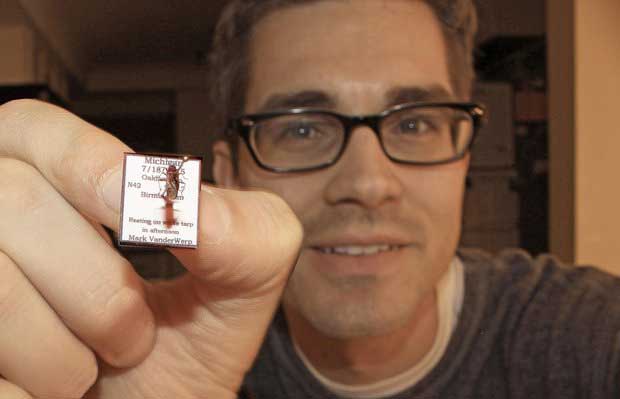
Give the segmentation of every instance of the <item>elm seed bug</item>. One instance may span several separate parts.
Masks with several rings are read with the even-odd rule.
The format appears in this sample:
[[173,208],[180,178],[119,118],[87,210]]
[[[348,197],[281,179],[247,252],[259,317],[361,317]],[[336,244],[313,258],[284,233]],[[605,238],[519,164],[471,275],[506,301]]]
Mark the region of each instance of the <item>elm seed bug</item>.
[[165,185],[160,195],[165,201],[165,225],[170,228],[175,222],[174,218],[173,201],[178,198],[184,184],[180,178],[180,172],[181,174],[183,164],[188,160],[188,157],[184,157],[182,163],[177,167],[174,165],[169,165],[164,176],[159,180],[165,182]]

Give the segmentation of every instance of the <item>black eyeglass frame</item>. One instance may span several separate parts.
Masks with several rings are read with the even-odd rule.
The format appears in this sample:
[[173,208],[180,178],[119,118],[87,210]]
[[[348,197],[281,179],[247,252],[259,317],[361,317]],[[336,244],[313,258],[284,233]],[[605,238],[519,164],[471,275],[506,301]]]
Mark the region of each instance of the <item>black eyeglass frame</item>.
[[[374,132],[378,139],[384,153],[392,162],[404,164],[423,166],[432,166],[452,163],[464,158],[471,149],[480,128],[485,121],[486,113],[486,108],[481,104],[469,102],[416,102],[396,105],[376,115],[356,116],[344,115],[336,112],[323,109],[307,108],[298,108],[282,111],[245,115],[229,120],[228,134],[239,134],[249,150],[252,157],[261,168],[275,173],[287,173],[308,172],[323,169],[333,165],[341,158],[347,147],[353,131],[357,126],[367,126]],[[431,162],[415,161],[407,161],[392,157],[386,149],[380,131],[381,122],[387,117],[401,110],[436,107],[450,108],[466,112],[472,118],[473,126],[473,131],[469,142],[460,153],[449,159]],[[276,117],[295,115],[302,114],[321,114],[333,117],[342,124],[344,131],[344,139],[339,152],[332,160],[316,166],[301,168],[283,168],[266,165],[260,160],[251,143],[250,137],[253,129],[259,122]]]

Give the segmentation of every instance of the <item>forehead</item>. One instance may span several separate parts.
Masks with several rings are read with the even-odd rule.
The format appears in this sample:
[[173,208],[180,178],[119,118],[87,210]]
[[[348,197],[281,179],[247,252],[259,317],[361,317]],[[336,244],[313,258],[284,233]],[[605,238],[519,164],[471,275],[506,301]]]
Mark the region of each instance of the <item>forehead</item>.
[[269,97],[296,92],[309,91],[326,93],[341,108],[370,107],[369,97],[378,102],[373,106],[380,107],[379,102],[385,103],[387,94],[400,87],[440,87],[451,93],[444,41],[440,25],[431,8],[424,1],[408,0],[326,0],[302,5],[292,6],[270,13],[255,26],[250,47],[251,64],[246,108],[250,111],[255,111],[269,101]]

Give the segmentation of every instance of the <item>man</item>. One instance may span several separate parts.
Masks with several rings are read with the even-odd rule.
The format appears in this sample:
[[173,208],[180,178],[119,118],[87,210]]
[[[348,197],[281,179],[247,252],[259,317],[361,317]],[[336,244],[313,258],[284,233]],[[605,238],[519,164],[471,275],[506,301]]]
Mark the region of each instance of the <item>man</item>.
[[[244,379],[242,395],[261,398],[420,398],[577,397],[588,393],[594,397],[617,397],[620,308],[613,294],[620,287],[616,279],[594,270],[564,268],[549,257],[536,262],[515,251],[494,259],[482,254],[457,252],[464,185],[470,148],[482,110],[467,102],[471,81],[471,48],[476,21],[470,1],[373,0],[263,1],[232,1],[218,28],[212,67],[221,84],[215,88],[220,125],[230,120],[228,140],[215,144],[214,176],[220,188],[202,188],[200,249],[173,251],[190,272],[179,281],[144,284],[98,233],[100,223],[117,229],[121,155],[127,147],[62,110],[32,102],[11,103],[0,108],[0,154],[3,216],[0,226],[1,275],[0,292],[0,397],[179,398],[234,398]],[[263,335],[279,302],[281,306],[263,343]]]
[[[215,145],[215,181],[228,187],[264,187],[284,198],[305,227],[305,237],[299,260],[284,293],[281,308],[245,386],[255,397],[284,398],[290,397],[417,398],[444,397],[571,397],[581,390],[602,398],[613,393],[618,370],[612,343],[618,330],[618,308],[611,295],[618,283],[595,272],[559,270],[551,258],[536,266],[522,253],[511,252],[494,262],[479,255],[462,253],[455,257],[460,228],[464,182],[469,160],[467,151],[476,127],[478,108],[458,108],[468,99],[472,81],[471,55],[476,21],[471,1],[284,1],[257,2],[247,1],[230,6],[218,30],[214,50],[215,76],[228,76],[215,91],[224,120],[246,114],[233,123],[234,136]],[[603,325],[603,307],[614,311],[612,325]],[[609,342],[585,344],[584,333]],[[247,76],[243,75],[244,59],[232,59],[240,53],[247,57]],[[320,109],[330,112],[290,112],[298,108]],[[601,283],[600,296],[585,287]],[[594,372],[587,366],[595,362],[603,367]],[[336,115],[381,117],[347,119]],[[602,307],[597,310],[582,295]]]

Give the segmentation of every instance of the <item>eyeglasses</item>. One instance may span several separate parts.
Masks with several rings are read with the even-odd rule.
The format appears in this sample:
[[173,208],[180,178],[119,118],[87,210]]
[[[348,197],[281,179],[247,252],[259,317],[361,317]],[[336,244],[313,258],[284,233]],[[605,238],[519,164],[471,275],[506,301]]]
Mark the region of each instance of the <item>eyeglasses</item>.
[[472,103],[407,103],[390,108],[377,115],[361,116],[348,116],[325,110],[302,108],[261,114],[245,115],[230,121],[229,130],[241,136],[257,164],[266,170],[283,173],[311,171],[328,167],[336,163],[344,152],[354,129],[359,126],[367,126],[376,134],[386,156],[393,162],[416,165],[434,165],[450,163],[463,158],[470,149],[485,115],[485,109],[480,105]]

